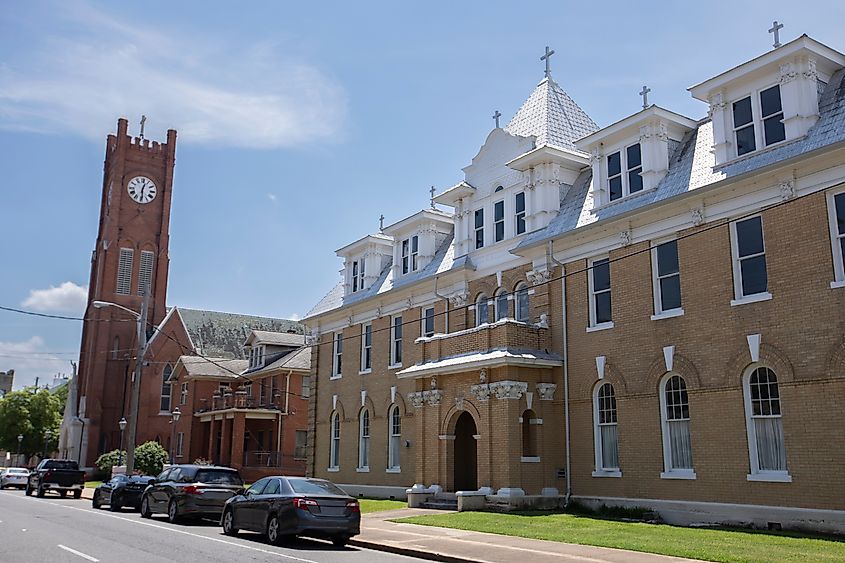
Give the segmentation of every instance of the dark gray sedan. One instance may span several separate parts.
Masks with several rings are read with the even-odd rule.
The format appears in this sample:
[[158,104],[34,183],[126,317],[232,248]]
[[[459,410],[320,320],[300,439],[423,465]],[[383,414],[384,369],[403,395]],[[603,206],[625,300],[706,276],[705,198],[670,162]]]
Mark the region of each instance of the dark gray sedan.
[[109,505],[111,511],[120,511],[123,506],[131,506],[137,510],[140,506],[142,494],[153,477],[145,476],[137,476],[115,475],[111,480],[100,484],[94,491],[92,499],[92,505],[96,510],[104,505]]
[[243,489],[243,482],[237,470],[227,467],[195,465],[175,465],[166,469],[155,479],[151,481],[141,497],[141,517],[148,518],[157,513],[166,513],[170,522],[175,523],[185,517],[205,517],[219,519],[226,501]]
[[260,479],[248,489],[228,500],[225,505],[221,521],[224,533],[228,535],[236,535],[240,529],[264,533],[270,543],[277,544],[287,537],[292,537],[297,535],[329,539],[337,546],[344,546],[351,537],[360,533],[360,507],[357,500],[329,481],[300,477],[273,476]]

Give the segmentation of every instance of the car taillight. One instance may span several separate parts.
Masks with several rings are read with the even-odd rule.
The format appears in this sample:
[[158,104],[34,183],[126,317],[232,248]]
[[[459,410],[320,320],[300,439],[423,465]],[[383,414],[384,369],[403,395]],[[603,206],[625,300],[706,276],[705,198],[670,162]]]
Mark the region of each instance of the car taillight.
[[356,501],[350,501],[346,503],[346,508],[350,510],[351,512],[355,513],[359,513],[360,511],[360,506],[358,502]]
[[295,507],[302,510],[309,510],[309,506],[319,507],[318,503],[314,500],[305,498],[296,498],[292,500]]
[[184,488],[184,493],[194,495],[198,494],[202,494],[203,492],[204,491],[197,486],[195,485],[189,485],[185,487]]
[[53,472],[52,470],[48,470],[45,474],[45,477],[48,478],[52,476]]

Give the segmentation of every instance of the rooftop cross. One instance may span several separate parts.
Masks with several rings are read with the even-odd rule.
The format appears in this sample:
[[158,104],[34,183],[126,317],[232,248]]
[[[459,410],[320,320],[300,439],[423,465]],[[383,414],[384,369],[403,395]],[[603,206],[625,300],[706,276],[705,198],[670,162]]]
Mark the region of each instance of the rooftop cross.
[[431,185],[430,191],[429,189],[431,195],[430,200],[430,205],[432,209],[436,209],[436,207],[434,201],[435,187]]
[[779,30],[783,28],[783,24],[779,23],[775,20],[772,27],[768,31],[769,33],[773,34],[774,38],[774,43],[772,47],[777,48],[781,46],[779,39]]
[[652,90],[645,85],[644,84],[642,91],[638,94],[643,97],[643,104],[642,106],[645,110],[648,106],[648,95],[651,91]]
[[145,114],[141,116],[140,125],[140,139],[144,139],[144,131],[146,118]]
[[382,213],[379,218],[379,222],[380,226],[379,229],[381,233],[384,229],[384,216]]
[[500,110],[495,110],[495,111],[492,117],[495,121],[495,124],[496,128],[500,128],[499,119],[502,114],[498,111]]
[[549,79],[551,74],[550,65],[550,58],[555,52],[554,50],[550,50],[549,46],[546,46],[544,55],[540,57],[540,61],[545,61],[545,77]]

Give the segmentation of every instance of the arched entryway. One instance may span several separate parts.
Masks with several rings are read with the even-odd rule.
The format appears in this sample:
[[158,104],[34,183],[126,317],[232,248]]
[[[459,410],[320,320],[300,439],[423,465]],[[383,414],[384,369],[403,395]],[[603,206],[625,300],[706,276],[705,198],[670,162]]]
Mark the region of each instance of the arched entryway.
[[468,491],[477,490],[477,446],[475,437],[477,431],[474,419],[468,412],[463,412],[457,420],[454,433],[454,483],[456,491]]

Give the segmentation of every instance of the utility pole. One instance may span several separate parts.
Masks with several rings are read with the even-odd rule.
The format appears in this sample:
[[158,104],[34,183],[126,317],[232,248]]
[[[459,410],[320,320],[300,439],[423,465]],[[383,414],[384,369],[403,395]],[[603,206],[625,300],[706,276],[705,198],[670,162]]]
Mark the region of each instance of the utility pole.
[[147,335],[146,328],[150,294],[148,287],[144,292],[140,314],[137,318],[137,348],[135,369],[133,375],[130,402],[129,432],[127,448],[126,475],[131,476],[134,470],[135,460],[135,451],[138,419],[139,413],[140,386],[144,357],[147,346]]

